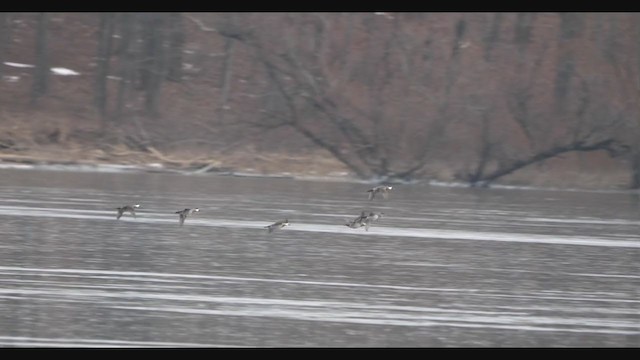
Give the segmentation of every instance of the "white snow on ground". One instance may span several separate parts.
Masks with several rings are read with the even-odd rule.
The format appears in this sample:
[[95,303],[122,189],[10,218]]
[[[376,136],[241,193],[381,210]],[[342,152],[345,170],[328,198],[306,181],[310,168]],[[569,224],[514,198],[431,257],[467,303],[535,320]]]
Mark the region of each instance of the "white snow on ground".
[[70,76],[80,75],[81,74],[77,72],[70,69],[58,67],[54,68],[50,68],[53,73],[57,75]]
[[31,68],[35,67],[34,65],[18,63],[10,62],[4,62],[5,65],[13,67],[26,68]]
[[18,76],[3,76],[3,80],[7,82],[15,82],[19,81],[20,77]]
[[[73,70],[61,67],[53,67],[55,68],[51,68],[51,72],[57,75],[68,76],[72,76],[79,75],[81,74]],[[34,68],[35,66],[36,65],[11,62],[4,62],[4,65],[20,68]]]

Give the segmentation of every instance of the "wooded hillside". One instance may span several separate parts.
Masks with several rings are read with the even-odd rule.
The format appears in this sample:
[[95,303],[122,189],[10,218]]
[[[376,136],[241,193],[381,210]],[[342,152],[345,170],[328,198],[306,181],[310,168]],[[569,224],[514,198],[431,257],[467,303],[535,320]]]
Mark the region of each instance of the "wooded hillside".
[[[428,178],[465,181],[473,185],[485,185],[533,165],[538,166],[559,159],[585,171],[608,171],[612,168],[628,169],[628,187],[640,188],[640,16],[633,13],[1,13],[0,18],[0,58],[2,62],[0,92],[0,150],[20,152],[33,143],[81,142],[108,151],[115,148],[167,154],[186,149],[229,151],[246,148],[259,154],[272,153],[298,155],[314,152],[338,161],[355,176],[382,180]],[[20,124],[41,127],[29,141],[19,132]],[[79,75],[62,75],[60,68],[72,70]]]

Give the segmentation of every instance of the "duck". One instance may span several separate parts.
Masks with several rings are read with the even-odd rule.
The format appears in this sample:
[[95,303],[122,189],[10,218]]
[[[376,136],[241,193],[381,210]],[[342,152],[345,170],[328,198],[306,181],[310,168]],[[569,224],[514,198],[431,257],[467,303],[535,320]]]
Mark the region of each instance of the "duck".
[[354,219],[346,223],[345,225],[351,228],[359,228],[364,226],[366,231],[368,231],[371,224],[381,218],[385,214],[381,212],[368,212],[362,211],[361,215]]
[[273,232],[274,231],[285,227],[290,225],[290,223],[287,218],[284,220],[278,221],[272,224],[265,227],[266,228],[267,228],[269,233]]
[[370,212],[364,220],[364,225],[367,232],[371,223],[375,222],[381,218],[384,214],[383,212],[373,213],[375,212]]
[[360,216],[346,223],[345,225],[351,228],[357,228],[361,227],[365,225],[365,220],[367,219],[368,215],[365,211],[362,211]]
[[179,215],[180,226],[183,226],[183,224],[185,220],[188,216],[189,215],[200,211],[199,208],[189,209],[191,208],[186,208],[186,209],[174,212]]
[[354,220],[349,222],[348,222],[344,225],[355,229],[364,226],[364,223]]
[[385,200],[388,196],[388,191],[392,190],[392,186],[382,185],[381,186],[377,186],[366,191],[369,193],[369,200],[373,200],[376,194],[378,193],[382,194],[382,195]]
[[125,213],[123,212],[128,212],[132,214],[134,218],[136,218],[135,209],[139,208],[141,204],[136,204],[134,205],[127,205],[120,207],[116,208],[117,212],[117,218],[119,221],[120,217]]

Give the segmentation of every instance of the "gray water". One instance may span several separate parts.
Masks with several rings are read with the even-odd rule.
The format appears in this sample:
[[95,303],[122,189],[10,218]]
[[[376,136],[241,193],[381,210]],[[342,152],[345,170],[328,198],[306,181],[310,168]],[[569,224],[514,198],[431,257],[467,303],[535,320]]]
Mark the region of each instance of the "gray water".
[[[504,189],[475,189],[422,185],[396,185],[387,200],[367,201],[367,184],[197,175],[69,172],[0,169],[0,346],[7,347],[577,347],[636,347],[640,345],[640,207],[637,194],[621,192],[595,192]],[[368,230],[343,226],[363,210],[382,211],[386,215]],[[115,207],[140,202],[137,219],[127,214],[117,221]],[[180,227],[175,211],[190,207],[201,208]],[[264,226],[287,217],[292,226],[269,234]]]

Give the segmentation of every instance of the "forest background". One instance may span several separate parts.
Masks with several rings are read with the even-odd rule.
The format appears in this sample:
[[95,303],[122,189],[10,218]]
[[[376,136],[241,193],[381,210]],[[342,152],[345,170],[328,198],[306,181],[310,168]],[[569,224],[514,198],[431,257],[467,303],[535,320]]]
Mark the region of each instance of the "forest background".
[[431,180],[481,185],[496,183],[541,186],[593,188],[640,188],[640,13],[189,13],[164,12],[160,13],[0,13],[0,162],[160,164],[170,168],[374,179],[381,182]]

